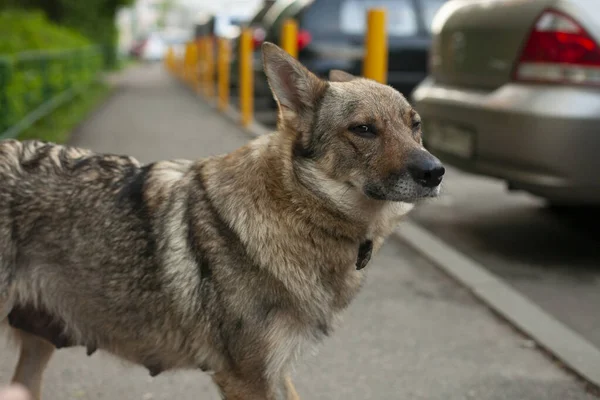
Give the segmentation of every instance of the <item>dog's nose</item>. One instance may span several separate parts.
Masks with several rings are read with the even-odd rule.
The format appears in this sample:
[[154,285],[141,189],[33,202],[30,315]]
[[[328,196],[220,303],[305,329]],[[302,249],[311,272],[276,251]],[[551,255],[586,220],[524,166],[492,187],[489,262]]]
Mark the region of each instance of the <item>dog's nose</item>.
[[441,162],[435,157],[429,154],[420,157],[408,165],[408,170],[413,179],[418,183],[425,187],[433,188],[439,185],[445,172],[445,169]]

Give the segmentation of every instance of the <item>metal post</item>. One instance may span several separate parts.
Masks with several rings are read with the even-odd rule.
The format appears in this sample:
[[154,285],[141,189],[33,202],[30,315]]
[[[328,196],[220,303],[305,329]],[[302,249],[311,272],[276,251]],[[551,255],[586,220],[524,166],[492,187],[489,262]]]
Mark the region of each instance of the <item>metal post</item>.
[[198,49],[195,43],[191,43],[189,53],[189,70],[188,83],[192,88],[197,89],[199,84],[198,71]]
[[187,42],[189,43],[186,43],[185,48],[183,59],[183,63],[182,80],[185,82],[189,81],[190,73],[191,73],[190,62],[190,56],[192,44],[192,43]]
[[207,98],[211,98],[214,97],[215,75],[215,67],[214,54],[213,37],[209,35],[205,40],[205,73],[206,71],[204,86],[204,93]]
[[225,111],[229,105],[229,96],[230,54],[229,41],[224,38],[219,38],[218,55],[218,93],[219,101],[218,106],[221,111]]
[[205,66],[206,62],[205,41],[205,37],[201,36],[196,38],[196,46],[198,54],[198,64],[195,72],[198,78],[198,84],[197,91],[200,92],[202,88],[205,83]]
[[249,28],[245,28],[242,32],[240,39],[240,52],[239,56],[240,60],[239,65],[240,69],[239,73],[240,81],[240,95],[241,123],[244,126],[249,126],[253,119],[253,70],[252,47],[252,33]]
[[364,57],[363,70],[364,77],[371,79],[384,84],[387,83],[388,57],[388,50],[386,26],[386,11],[383,9],[370,9],[367,18],[366,49]]
[[174,55],[172,46],[169,46],[166,53],[164,60],[164,67],[170,72],[172,72],[172,63]]
[[284,23],[282,27],[281,43],[281,47],[293,57],[298,59],[298,26],[297,22],[293,19],[287,19]]

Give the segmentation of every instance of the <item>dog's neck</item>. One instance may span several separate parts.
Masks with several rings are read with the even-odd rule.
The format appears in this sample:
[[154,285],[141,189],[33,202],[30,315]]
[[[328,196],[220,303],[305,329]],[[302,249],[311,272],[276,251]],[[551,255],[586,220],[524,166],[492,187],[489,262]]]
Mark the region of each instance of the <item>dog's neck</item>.
[[[350,242],[357,246],[367,240],[373,240],[375,250],[382,241],[378,238],[387,236],[399,221],[399,217],[407,213],[412,206],[401,203],[393,203],[369,199],[360,191],[325,175],[310,159],[300,159],[293,154],[293,139],[280,133],[273,133],[256,139],[231,154],[216,158],[205,166],[211,171],[207,185],[211,186],[216,195],[215,202],[222,203],[222,207],[239,207],[239,202],[243,201],[250,202],[257,201],[268,206],[270,215],[284,215],[288,217],[285,223],[289,229],[304,231],[315,229],[323,230],[330,236]],[[243,184],[233,186],[223,184],[235,176],[242,177]]]

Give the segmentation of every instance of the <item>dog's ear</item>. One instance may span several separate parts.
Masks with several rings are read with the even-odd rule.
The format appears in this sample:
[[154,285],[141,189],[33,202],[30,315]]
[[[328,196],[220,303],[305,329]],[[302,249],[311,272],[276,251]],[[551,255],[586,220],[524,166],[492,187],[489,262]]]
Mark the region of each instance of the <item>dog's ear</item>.
[[298,61],[281,48],[274,44],[266,41],[261,47],[263,55],[263,64],[265,73],[270,87],[276,99],[280,105],[296,113],[307,108],[311,109],[318,101],[323,94],[327,86],[327,82],[320,79],[306,68]]
[[357,77],[347,72],[340,70],[338,70],[334,69],[329,72],[329,80],[333,82],[348,82],[358,78]]

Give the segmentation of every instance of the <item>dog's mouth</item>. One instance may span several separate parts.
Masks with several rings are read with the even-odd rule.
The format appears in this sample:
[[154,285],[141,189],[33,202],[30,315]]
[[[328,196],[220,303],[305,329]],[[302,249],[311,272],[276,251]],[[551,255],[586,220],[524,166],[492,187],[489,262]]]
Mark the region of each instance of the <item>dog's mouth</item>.
[[404,176],[391,184],[373,183],[368,183],[363,187],[363,191],[366,196],[375,200],[414,203],[429,198],[434,198],[438,197],[441,191],[441,181],[437,184],[433,186],[424,184],[411,178],[410,176]]

